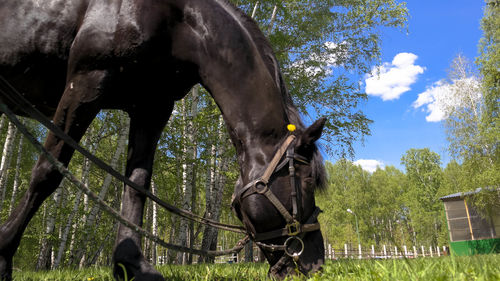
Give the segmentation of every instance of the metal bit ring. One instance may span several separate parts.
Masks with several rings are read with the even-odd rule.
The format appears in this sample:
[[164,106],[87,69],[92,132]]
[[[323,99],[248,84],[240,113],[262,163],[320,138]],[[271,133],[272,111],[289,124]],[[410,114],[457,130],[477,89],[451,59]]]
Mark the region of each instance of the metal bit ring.
[[[301,238],[296,236],[291,236],[285,241],[284,246],[285,253],[289,256],[293,258],[296,258],[301,255],[304,249],[304,244]],[[300,251],[296,252],[289,252],[289,248],[294,240],[294,239],[299,241],[300,243]]]

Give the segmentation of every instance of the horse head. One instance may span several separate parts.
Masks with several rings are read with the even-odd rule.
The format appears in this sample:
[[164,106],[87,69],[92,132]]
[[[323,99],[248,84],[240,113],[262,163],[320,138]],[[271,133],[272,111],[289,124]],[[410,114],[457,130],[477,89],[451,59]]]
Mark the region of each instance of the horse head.
[[315,205],[314,190],[324,187],[325,179],[325,172],[321,156],[315,143],[320,138],[325,122],[323,117],[306,129],[298,129],[290,128],[290,132],[274,152],[272,160],[265,165],[266,169],[259,177],[246,183],[240,178],[237,183],[233,197],[233,209],[245,226],[249,234],[263,252],[271,266],[269,272],[271,276],[282,279],[287,275],[299,271],[305,274],[318,270],[324,262],[324,245],[317,218],[320,212],[319,208]]

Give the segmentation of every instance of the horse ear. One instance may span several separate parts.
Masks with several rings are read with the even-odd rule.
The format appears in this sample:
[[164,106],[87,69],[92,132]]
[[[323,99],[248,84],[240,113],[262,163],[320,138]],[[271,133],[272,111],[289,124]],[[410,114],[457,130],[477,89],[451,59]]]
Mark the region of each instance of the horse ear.
[[321,136],[327,118],[323,117],[315,121],[311,126],[310,126],[299,136],[297,146],[297,152],[304,155],[304,156],[313,154],[314,144]]

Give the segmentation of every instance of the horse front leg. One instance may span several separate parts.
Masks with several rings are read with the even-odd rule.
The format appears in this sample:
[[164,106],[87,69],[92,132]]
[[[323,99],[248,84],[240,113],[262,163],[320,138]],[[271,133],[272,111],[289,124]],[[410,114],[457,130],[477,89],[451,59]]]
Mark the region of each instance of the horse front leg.
[[[8,219],[0,227],[0,280],[12,280],[12,259],[20,243],[22,235],[29,222],[46,198],[52,194],[62,181],[62,176],[45,157],[40,156],[32,171],[30,184],[28,189]],[[67,87],[60,101],[53,120],[55,124],[62,128],[65,132],[76,141],[79,141],[99,110],[99,103],[98,94],[96,90],[101,80],[101,75],[94,73],[90,75],[81,74],[71,80],[73,85]],[[49,132],[44,146],[54,157],[67,166],[75,150],[53,134]],[[88,99],[92,94],[95,98]]]
[[[152,116],[151,113],[156,111],[151,109],[142,113],[131,113],[130,132],[126,175],[131,181],[149,190],[151,180],[153,161],[158,140],[171,112],[173,105],[171,105],[155,112],[163,112],[162,116]],[[114,267],[113,271],[116,279],[125,280],[125,270],[127,278],[136,278],[133,280],[164,280],[162,276],[146,261],[141,251],[141,236],[132,230],[120,224],[118,231],[115,247],[114,256]],[[122,203],[121,214],[130,221],[138,225],[142,226],[143,214],[146,196],[125,185]]]

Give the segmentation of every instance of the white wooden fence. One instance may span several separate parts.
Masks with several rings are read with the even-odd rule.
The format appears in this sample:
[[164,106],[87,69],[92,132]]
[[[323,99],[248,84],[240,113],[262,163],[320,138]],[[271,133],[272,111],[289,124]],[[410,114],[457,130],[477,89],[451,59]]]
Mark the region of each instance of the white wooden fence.
[[448,255],[449,249],[445,246],[440,247],[438,246],[425,246],[415,247],[417,246],[407,247],[405,244],[401,249],[396,246],[382,245],[376,248],[373,244],[368,248],[364,248],[360,245],[358,245],[357,249],[349,246],[349,244],[344,244],[344,249],[335,249],[328,243],[325,247],[325,258],[334,260],[337,259],[347,258],[366,259],[379,259],[400,258],[437,257],[444,255]]
[[[332,247],[331,244],[325,244],[325,259],[335,260],[340,259],[384,259],[403,258],[438,257],[449,254],[449,248],[446,246],[420,246],[418,247],[414,246],[408,247],[405,245],[400,248],[396,246],[384,245],[377,247],[373,245],[364,248],[360,245],[353,247],[349,244],[344,244],[344,247],[340,249]],[[237,255],[236,254],[224,256],[215,257],[215,263],[235,263],[244,261],[244,250]],[[258,255],[259,249],[254,245],[253,253],[254,257],[254,261],[259,261]],[[160,256],[159,255],[157,263],[162,264],[166,262],[166,257]],[[195,264],[197,261],[197,256],[192,260]],[[223,250],[221,246],[218,246],[218,250]]]

